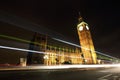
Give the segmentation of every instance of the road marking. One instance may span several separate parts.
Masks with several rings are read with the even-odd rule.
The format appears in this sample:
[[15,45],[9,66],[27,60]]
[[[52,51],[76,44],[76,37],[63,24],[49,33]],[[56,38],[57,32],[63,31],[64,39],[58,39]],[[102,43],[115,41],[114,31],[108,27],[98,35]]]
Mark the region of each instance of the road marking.
[[100,80],[109,80],[104,78],[106,78],[112,75],[113,74],[108,74],[104,76],[103,76],[97,79]]

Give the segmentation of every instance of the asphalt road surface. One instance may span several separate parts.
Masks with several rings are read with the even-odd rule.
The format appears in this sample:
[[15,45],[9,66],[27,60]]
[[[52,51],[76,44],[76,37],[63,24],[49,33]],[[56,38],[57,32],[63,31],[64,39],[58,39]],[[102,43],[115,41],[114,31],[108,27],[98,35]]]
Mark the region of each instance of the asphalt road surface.
[[0,71],[0,80],[120,80],[120,68],[107,68],[103,69],[97,69],[87,70],[75,69],[71,69],[55,70],[27,70],[11,71]]

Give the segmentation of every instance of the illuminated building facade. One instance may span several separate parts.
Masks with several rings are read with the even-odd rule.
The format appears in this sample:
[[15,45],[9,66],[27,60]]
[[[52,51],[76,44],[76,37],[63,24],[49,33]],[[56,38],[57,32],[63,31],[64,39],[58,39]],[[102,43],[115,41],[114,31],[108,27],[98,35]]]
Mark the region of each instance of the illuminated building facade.
[[[0,64],[4,64],[5,63],[17,65],[26,61],[27,61],[27,65],[37,64],[52,65],[70,64],[83,64],[83,58],[81,57],[81,53],[80,48],[75,46],[58,41],[54,39],[46,34],[39,33],[27,30],[19,27],[4,23],[0,23],[4,25],[1,26],[4,26],[3,29],[0,30],[0,45],[11,47],[13,47],[12,49],[8,49],[7,47],[7,50],[3,48],[0,48],[1,53],[0,54],[1,55],[0,58],[1,61]],[[18,49],[13,49],[13,48],[20,48]],[[20,50],[22,49],[27,49],[25,50]],[[38,53],[38,52],[42,52],[43,53]],[[16,34],[14,33],[16,30]],[[10,31],[7,31],[8,30]]]
[[[31,49],[33,49],[37,51],[41,51],[45,53],[44,54],[40,54],[30,53],[29,52],[27,58],[28,64],[40,64],[49,65],[53,65],[68,64],[82,64],[82,60],[83,60],[81,56],[81,52],[79,48],[74,46],[69,45],[64,43],[59,42],[54,40],[50,37],[35,33],[34,37],[33,38],[35,39],[33,39],[35,43],[33,44],[32,45]],[[31,44],[30,45],[31,47]]]
[[89,28],[87,23],[83,21],[82,17],[80,17],[79,20],[79,24],[77,25],[77,29],[79,37],[81,48],[82,53],[84,58],[84,62],[87,64],[96,64],[97,62],[97,58],[94,47],[91,35]]

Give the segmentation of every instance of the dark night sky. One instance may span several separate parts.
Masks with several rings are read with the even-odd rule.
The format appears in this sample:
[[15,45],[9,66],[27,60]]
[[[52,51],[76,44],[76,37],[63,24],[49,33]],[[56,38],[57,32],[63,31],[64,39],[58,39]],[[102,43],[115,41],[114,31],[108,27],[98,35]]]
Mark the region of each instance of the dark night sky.
[[118,57],[119,59],[120,55],[120,49],[119,51],[120,45],[120,41],[119,43],[120,38],[119,33],[120,35],[120,19],[120,15],[119,2],[118,2],[114,0],[22,0],[24,1],[20,0],[13,1],[11,0],[7,1],[3,0],[5,1],[0,2],[0,10],[3,11],[4,11],[10,14],[15,15],[28,20],[52,30],[57,32],[65,36],[69,39],[78,43],[79,45],[78,37],[77,33],[76,28],[78,21],[78,12],[80,11],[84,21],[88,23],[90,28],[93,40],[95,47],[95,49],[106,54],[107,54]]

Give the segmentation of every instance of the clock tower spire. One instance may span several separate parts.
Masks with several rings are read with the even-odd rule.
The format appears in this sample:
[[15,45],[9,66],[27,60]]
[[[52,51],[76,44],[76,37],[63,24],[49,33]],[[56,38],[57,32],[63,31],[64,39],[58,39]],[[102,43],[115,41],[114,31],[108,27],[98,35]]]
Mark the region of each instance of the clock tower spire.
[[78,19],[79,23],[83,21],[83,17],[82,19],[81,14],[79,11],[79,18]]

